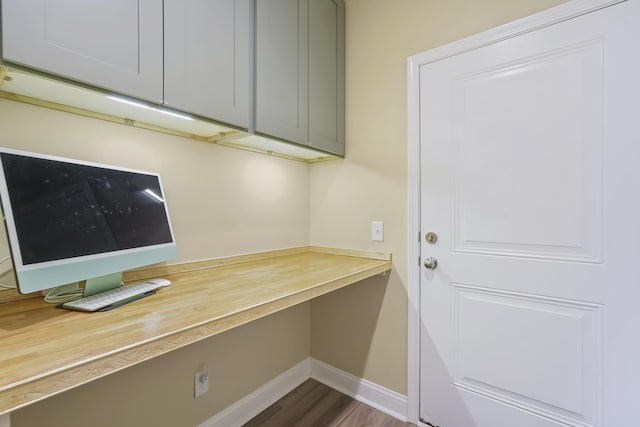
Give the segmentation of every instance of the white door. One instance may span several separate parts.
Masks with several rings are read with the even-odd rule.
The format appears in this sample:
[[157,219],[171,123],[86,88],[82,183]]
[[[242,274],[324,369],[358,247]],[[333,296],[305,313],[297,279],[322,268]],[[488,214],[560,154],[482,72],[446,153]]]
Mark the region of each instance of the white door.
[[[594,426],[623,427],[640,425],[640,336],[640,135],[637,128],[640,121],[640,6],[636,0],[628,1],[419,67],[421,179],[421,258],[434,257],[439,265],[433,270],[421,266],[420,418],[439,427],[515,427]],[[439,236],[434,244],[425,241],[427,231]]]

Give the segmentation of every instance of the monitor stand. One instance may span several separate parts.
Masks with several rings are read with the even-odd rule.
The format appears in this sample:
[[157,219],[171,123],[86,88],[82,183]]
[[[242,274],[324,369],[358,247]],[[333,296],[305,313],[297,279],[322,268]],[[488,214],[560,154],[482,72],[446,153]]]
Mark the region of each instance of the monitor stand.
[[121,286],[122,282],[122,272],[121,272],[111,274],[94,278],[88,279],[84,282],[84,286],[83,297],[85,297],[116,288]]

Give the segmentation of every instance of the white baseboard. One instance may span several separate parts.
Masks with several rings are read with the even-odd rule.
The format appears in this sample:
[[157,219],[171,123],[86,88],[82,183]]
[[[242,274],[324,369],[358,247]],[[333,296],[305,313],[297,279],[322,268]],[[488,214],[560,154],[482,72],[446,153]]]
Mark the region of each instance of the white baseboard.
[[391,416],[402,421],[407,421],[407,397],[401,394],[364,379],[355,376],[318,360],[311,358],[311,378],[316,380],[359,401],[364,403],[386,413]]
[[407,421],[407,397],[398,393],[366,380],[360,378],[325,363],[312,358],[307,358],[245,397],[225,409],[197,427],[239,427],[260,413],[309,378],[312,378],[330,387],[402,421]]
[[310,371],[310,358],[307,358],[245,397],[225,409],[197,427],[239,427],[247,422],[308,379]]

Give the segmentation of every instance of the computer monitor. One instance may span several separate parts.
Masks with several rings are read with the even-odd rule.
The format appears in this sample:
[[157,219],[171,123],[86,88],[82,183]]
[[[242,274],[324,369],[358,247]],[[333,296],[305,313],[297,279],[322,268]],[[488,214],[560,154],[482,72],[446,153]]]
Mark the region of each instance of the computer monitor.
[[63,158],[0,148],[0,198],[19,293],[28,293],[77,282],[85,281],[84,296],[120,286],[122,271],[168,260],[178,255],[159,174]]

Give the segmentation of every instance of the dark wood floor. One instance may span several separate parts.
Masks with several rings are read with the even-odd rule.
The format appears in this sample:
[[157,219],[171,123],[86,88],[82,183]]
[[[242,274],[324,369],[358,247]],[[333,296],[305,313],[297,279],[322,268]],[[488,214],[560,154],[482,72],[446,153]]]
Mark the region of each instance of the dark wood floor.
[[312,379],[309,379],[281,399],[248,422],[242,427],[406,427],[415,425],[401,421],[332,389]]

